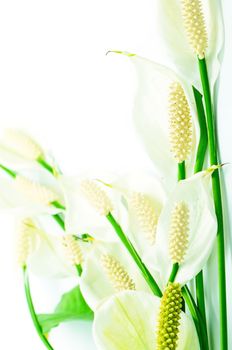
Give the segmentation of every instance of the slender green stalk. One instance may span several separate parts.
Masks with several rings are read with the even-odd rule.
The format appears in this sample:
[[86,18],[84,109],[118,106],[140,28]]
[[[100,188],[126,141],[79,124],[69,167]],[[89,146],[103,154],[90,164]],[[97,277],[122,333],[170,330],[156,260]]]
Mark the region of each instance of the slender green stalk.
[[[192,317],[197,331],[200,344],[201,350],[207,350],[209,349],[208,344],[208,340],[206,327],[206,323],[203,322],[203,318],[200,315],[200,313],[191,294],[186,284],[182,289],[182,293],[185,300],[187,304]],[[185,162],[178,164],[178,181],[186,179]],[[175,268],[173,265],[173,275],[175,272]],[[185,307],[184,303],[183,302],[183,307]],[[179,270],[179,266],[178,264],[178,268]]]
[[121,227],[117,222],[111,213],[107,214],[107,218],[111,224],[121,241],[130,254],[133,259],[139,268],[145,280],[146,280],[152,291],[156,296],[161,297],[162,293],[158,285],[153,277],[145,265],[142,261],[139,255],[132,244],[126,236]]
[[65,206],[58,201],[55,201],[51,202],[51,206],[52,205],[55,207],[59,209],[65,210],[66,209]]
[[83,270],[81,264],[79,264],[75,266],[77,271],[77,273],[80,277],[81,275]]
[[54,168],[43,158],[38,158],[37,161],[43,168],[47,170],[52,174],[54,175]]
[[184,160],[182,163],[178,163],[178,181],[185,179],[186,175],[185,162]]
[[16,172],[12,170],[7,167],[3,166],[5,165],[0,164],[0,168],[5,171],[8,175],[14,178],[16,178],[17,174]]
[[196,173],[200,171],[202,171],[204,163],[206,153],[208,145],[208,138],[207,129],[206,118],[202,99],[203,97],[199,91],[194,87],[193,86],[193,91],[196,105],[197,109],[198,120],[200,129],[200,136],[199,141],[196,158],[195,162],[194,173]]
[[[221,189],[219,171],[217,168],[212,175],[212,182],[214,201],[215,208],[218,224],[217,240],[218,268],[219,289],[220,321],[220,350],[227,350],[228,348],[227,314],[226,285],[226,277],[225,254],[224,231],[223,213],[222,204]],[[217,142],[216,123],[213,110],[210,87],[207,69],[207,64],[205,58],[203,59],[198,59],[200,75],[201,79],[206,110],[206,114],[209,146],[210,162],[211,165],[218,165],[218,151]]]
[[191,293],[188,288],[186,284],[182,289],[182,294],[186,303],[187,304],[197,331],[199,341],[201,350],[205,350],[209,349],[208,346],[208,342],[205,331],[204,325],[202,325],[202,321],[201,316],[193,297],[192,297]]
[[176,264],[173,264],[172,270],[169,278],[169,282],[174,282],[179,269],[179,263],[174,263]]
[[[203,97],[199,91],[193,86],[193,91],[196,105],[197,109],[198,118],[200,129],[200,137],[199,142],[196,159],[195,163],[194,172],[195,173],[202,171],[208,144],[207,126],[206,121],[205,113],[203,103]],[[204,290],[204,282],[203,271],[200,271],[195,278],[196,291],[197,303],[205,326],[207,343],[207,348],[209,348],[208,339],[207,323],[206,314]]]
[[38,334],[41,340],[47,349],[52,350],[53,350],[53,348],[44,334],[43,335],[42,329],[40,325],[35,311],[34,306],[31,295],[29,280],[28,276],[27,269],[25,266],[23,269],[24,281],[24,285],[26,298],[28,306],[33,323]]
[[53,216],[52,214],[53,219],[57,222],[62,229],[65,230],[65,223],[62,217],[58,214],[54,214]]

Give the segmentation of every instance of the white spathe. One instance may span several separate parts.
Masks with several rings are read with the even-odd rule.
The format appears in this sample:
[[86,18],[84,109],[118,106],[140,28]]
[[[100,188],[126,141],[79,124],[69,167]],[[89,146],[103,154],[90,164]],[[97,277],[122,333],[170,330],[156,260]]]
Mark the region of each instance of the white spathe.
[[118,292],[109,277],[102,263],[102,258],[105,254],[116,260],[125,271],[133,282],[134,282],[136,290],[150,291],[149,287],[143,277],[140,271],[129,254],[121,243],[99,242],[101,241],[93,243],[92,251],[88,255],[85,262],[80,282],[81,290],[86,301],[91,308],[95,310],[106,300]]
[[177,203],[184,202],[188,206],[189,212],[189,231],[188,244],[184,260],[180,265],[175,281],[183,285],[192,279],[198,273],[203,269],[212,251],[216,237],[217,229],[217,222],[212,195],[211,180],[211,171],[203,171],[186,180],[180,181],[166,203],[160,216],[157,229],[157,240],[155,254],[152,248],[144,259],[147,266],[151,269],[159,269],[162,280],[162,289],[166,285],[172,269],[172,263],[169,252],[170,232],[170,226],[173,209]]
[[[103,304],[97,311],[95,315],[94,326],[94,339],[99,350],[126,350],[130,349],[137,350],[152,350],[156,349],[156,336],[157,318],[159,311],[160,299],[144,292],[125,291],[117,294]],[[179,332],[179,337],[177,350],[199,350],[199,343],[193,322],[187,315],[181,312],[181,316]]]
[[[81,187],[82,181],[89,177],[86,174],[85,175],[73,176],[72,177],[66,176],[60,176],[59,180],[62,187],[65,203],[65,222],[66,232],[69,234],[88,234],[92,236],[97,239],[109,241],[117,241],[118,239],[113,229],[110,224],[107,220],[105,216],[100,215],[94,207],[92,207],[87,198],[83,194]],[[116,203],[113,212],[116,217],[119,218],[120,214],[118,210],[120,202],[117,198],[113,197],[115,193],[114,193],[110,187],[106,186],[99,180],[93,180],[97,181],[99,186],[103,188],[103,189],[111,199],[113,204]]]
[[121,53],[128,56],[131,61],[134,65],[138,79],[138,85],[134,103],[134,112],[133,112],[135,127],[141,139],[146,151],[153,162],[154,168],[157,174],[164,181],[165,187],[169,190],[173,189],[177,178],[177,162],[171,152],[169,118],[170,86],[175,82],[179,83],[183,89],[189,105],[192,119],[192,147],[188,158],[185,163],[187,176],[192,175],[195,161],[199,137],[199,130],[197,114],[192,91],[191,86],[187,86],[184,81],[168,68],[142,57],[136,55],[130,56],[126,53]]
[[[129,238],[142,258],[147,252],[150,247],[155,245],[155,238],[153,243],[151,242],[146,235],[140,222],[149,220],[149,216],[146,212],[146,207],[141,206],[136,209],[132,202],[133,200],[133,196],[140,195],[145,197],[151,207],[154,211],[154,215],[156,216],[158,221],[163,206],[167,199],[167,194],[161,182],[158,180],[153,172],[145,172],[140,169],[134,169],[133,172],[127,173],[120,176],[111,184],[113,189],[121,193],[123,203],[127,210],[127,222],[123,228],[126,232]],[[156,232],[153,232],[154,237],[156,237]]]
[[[190,86],[193,85],[200,91],[202,91],[199,77],[197,57],[189,43],[184,25],[181,6],[181,0],[154,0],[155,11],[154,12],[155,16],[154,25],[158,38],[167,57],[169,57],[170,66],[174,65],[175,69]],[[215,88],[215,83],[219,75],[222,58],[222,53],[224,46],[224,25],[220,0],[201,0],[208,38],[208,47],[206,51],[206,58],[208,66],[210,78],[211,88]]]

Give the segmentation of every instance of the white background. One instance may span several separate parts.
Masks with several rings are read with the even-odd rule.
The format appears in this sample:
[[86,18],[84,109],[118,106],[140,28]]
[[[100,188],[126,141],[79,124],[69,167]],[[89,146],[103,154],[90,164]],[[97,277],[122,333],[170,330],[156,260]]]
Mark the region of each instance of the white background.
[[[150,165],[132,128],[131,117],[132,103],[135,81],[133,70],[124,58],[104,55],[108,49],[120,49],[138,53],[155,60],[160,59],[153,26],[153,12],[154,8],[152,0],[87,0],[83,1],[21,0],[2,0],[0,5],[0,128],[18,126],[31,132],[43,145],[52,150],[65,172],[73,174],[86,167],[114,169],[126,169],[139,165],[146,167]],[[13,263],[9,224],[7,215],[1,215],[0,266],[1,279],[0,292],[0,310],[1,348],[7,349],[41,350],[42,346],[36,335],[27,312],[19,275]],[[231,25],[232,7],[230,0],[223,0],[224,6],[226,30],[226,48],[221,83],[219,106],[219,128],[222,157],[222,162],[232,162],[231,139],[232,121],[231,92],[232,70],[231,66],[232,58],[232,29]],[[94,349],[89,338],[80,342],[80,333],[89,334],[86,326],[74,324],[60,328],[59,332],[55,331],[53,337],[55,349]],[[232,211],[232,171],[230,165],[225,169],[231,213]],[[44,308],[49,304],[51,297],[38,285],[35,289],[39,304],[44,299]]]

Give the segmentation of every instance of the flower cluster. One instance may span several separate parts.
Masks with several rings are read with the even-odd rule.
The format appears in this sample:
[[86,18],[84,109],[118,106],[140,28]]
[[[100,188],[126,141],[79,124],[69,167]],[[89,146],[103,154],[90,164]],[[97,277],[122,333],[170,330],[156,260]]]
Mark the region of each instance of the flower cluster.
[[[213,87],[219,73],[218,54],[222,48],[221,31],[221,13],[218,6],[217,16],[212,14],[212,2],[216,4],[219,0],[173,0],[156,0],[159,28],[176,65],[178,72],[139,56],[120,51],[111,51],[127,56],[134,65],[138,80],[138,90],[135,98],[134,123],[154,166],[154,173],[138,172],[120,175],[114,174],[110,180],[101,176],[65,176],[58,166],[51,161],[46,151],[30,136],[19,130],[7,130],[0,141],[1,201],[6,209],[18,208],[16,218],[18,235],[18,263],[23,268],[25,289],[29,309],[37,331],[46,348],[53,349],[47,335],[56,326],[65,321],[86,319],[93,323],[93,334],[97,349],[106,350],[132,349],[139,350],[200,350],[219,349],[214,331],[208,327],[206,304],[210,307],[210,301],[205,299],[212,291],[205,285],[202,271],[206,266],[216,241],[217,228],[222,222],[218,158],[213,125]],[[78,286],[63,296],[53,314],[41,315],[35,312],[29,281],[30,273],[53,278],[73,277]],[[226,295],[221,292],[219,304],[222,319],[215,318],[215,328],[220,330],[221,350],[227,350],[226,305]],[[218,235],[220,261],[223,266],[223,233],[221,229]],[[50,221],[42,219],[52,219],[59,229],[55,234],[50,232]],[[222,267],[219,277],[219,287],[226,292]],[[210,165],[207,162],[207,142],[209,138]],[[207,64],[213,80],[208,79]],[[199,72],[195,71],[198,62]],[[178,48],[174,50],[176,40]]]

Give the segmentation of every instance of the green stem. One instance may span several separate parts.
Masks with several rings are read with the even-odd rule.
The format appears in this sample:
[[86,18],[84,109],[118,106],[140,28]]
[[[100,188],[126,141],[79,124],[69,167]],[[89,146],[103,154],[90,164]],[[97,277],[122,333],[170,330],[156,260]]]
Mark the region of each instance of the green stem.
[[193,91],[196,105],[197,109],[198,120],[200,129],[200,136],[199,141],[196,158],[194,170],[194,174],[200,171],[202,171],[204,163],[206,153],[208,144],[208,140],[207,129],[206,118],[202,99],[203,97],[199,91],[194,87],[193,86]]
[[[218,224],[217,240],[218,266],[219,292],[220,318],[220,350],[227,350],[228,348],[227,314],[226,285],[226,277],[225,254],[224,231],[223,213],[222,204],[221,189],[219,171],[217,168],[212,175],[212,183],[214,200],[215,210],[217,218]],[[209,146],[210,162],[211,165],[218,165],[218,152],[217,141],[216,124],[212,104],[210,87],[207,69],[207,64],[205,58],[203,59],[198,59],[199,64],[199,68],[201,79],[206,110],[206,114]]]
[[16,178],[17,174],[16,172],[12,170],[7,167],[3,166],[5,165],[0,164],[0,168],[3,170],[9,175],[14,178]]
[[174,282],[179,269],[179,263],[174,263],[172,269],[169,279],[170,280],[168,281],[173,283]]
[[206,335],[204,326],[202,326],[202,321],[200,313],[194,300],[187,286],[185,285],[182,289],[182,294],[186,303],[187,304],[197,331],[199,341],[201,350],[205,350],[208,349],[208,341]]
[[54,218],[54,219],[64,231],[65,229],[65,223],[64,221],[59,214],[55,214],[51,216]]
[[116,233],[125,247],[128,251],[135,262],[139,268],[145,280],[146,280],[152,291],[156,296],[161,297],[162,293],[158,285],[153,277],[145,265],[142,261],[139,255],[132,244],[126,236],[121,227],[117,222],[111,213],[107,214],[107,218],[113,227]]
[[43,158],[38,158],[37,161],[41,166],[47,170],[52,174],[54,175],[54,168]]
[[81,264],[79,264],[75,266],[77,271],[77,273],[80,277],[81,275],[83,270]]
[[184,160],[182,163],[178,163],[178,181],[185,179],[186,175],[185,162]]
[[65,210],[66,209],[64,205],[63,205],[58,201],[54,201],[50,203],[52,204],[50,205],[52,205],[57,208],[60,209]]
[[36,330],[41,340],[44,344],[47,349],[52,350],[53,350],[53,348],[50,344],[48,340],[44,334],[43,335],[42,329],[39,323],[34,307],[31,295],[29,280],[28,276],[27,269],[25,266],[23,269],[24,281],[24,285],[26,297],[27,302],[31,317]]
[[[203,323],[203,319],[201,318],[200,320],[200,314],[198,311],[197,306],[187,286],[184,286],[182,289],[183,295],[186,302],[188,306],[197,330],[199,340],[200,344],[201,350],[208,350],[208,340],[206,328],[206,324]],[[178,181],[186,179],[185,162],[178,164]],[[204,332],[204,335],[201,334]],[[184,302],[183,305],[184,307]]]
[[[198,120],[200,128],[200,137],[199,142],[196,159],[195,163],[194,172],[195,173],[202,171],[206,154],[208,142],[207,127],[205,113],[202,99],[203,97],[199,91],[193,86],[193,91],[196,105],[197,109]],[[209,348],[208,339],[207,323],[206,314],[204,291],[204,282],[203,271],[200,271],[195,278],[197,304],[199,308],[202,318],[206,332],[207,348]]]

